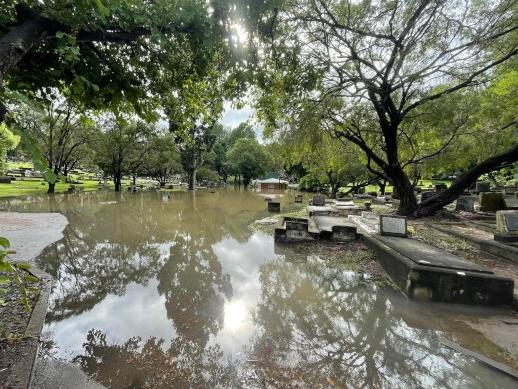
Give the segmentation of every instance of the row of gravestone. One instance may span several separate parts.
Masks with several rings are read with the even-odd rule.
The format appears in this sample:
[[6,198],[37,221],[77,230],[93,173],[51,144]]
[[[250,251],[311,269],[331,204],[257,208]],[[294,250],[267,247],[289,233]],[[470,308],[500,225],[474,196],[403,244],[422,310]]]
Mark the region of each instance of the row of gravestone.
[[497,192],[481,192],[478,197],[476,196],[461,196],[457,199],[456,206],[456,211],[462,211],[475,212],[475,203],[478,199],[480,206],[478,210],[482,212],[495,212],[501,210],[518,210],[518,197],[511,197],[505,196],[501,193]]

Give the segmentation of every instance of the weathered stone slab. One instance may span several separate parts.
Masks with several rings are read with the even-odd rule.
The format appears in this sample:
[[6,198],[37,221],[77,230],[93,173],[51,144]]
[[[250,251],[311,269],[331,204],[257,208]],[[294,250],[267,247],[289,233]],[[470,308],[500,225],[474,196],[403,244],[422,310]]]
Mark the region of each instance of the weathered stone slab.
[[340,216],[357,215],[358,215],[362,212],[361,208],[353,204],[354,205],[336,205],[335,208]]
[[502,211],[498,211],[496,214],[496,226],[498,232],[518,232],[518,211],[511,211],[506,210]]
[[475,264],[465,261],[454,255],[420,241],[377,235],[364,235],[366,244],[373,249],[382,266],[391,278],[409,298],[423,300],[421,299],[443,302],[484,305],[504,305],[511,306],[513,302],[514,281],[509,278],[497,276]]
[[296,195],[294,199],[294,202],[297,203],[302,203],[303,199],[303,196],[301,195]]
[[496,227],[497,231],[494,235],[494,239],[501,242],[507,243],[511,243],[518,242],[518,211],[510,210],[506,210],[504,211],[497,211],[496,216]]
[[401,237],[407,238],[407,221],[406,217],[401,216],[383,215],[379,215],[380,233],[381,235]]
[[325,196],[319,195],[314,195],[312,199],[312,205],[315,206],[325,206]]
[[505,207],[503,194],[499,192],[481,192],[479,195],[480,207],[480,211],[485,212],[495,212],[504,209]]
[[281,220],[279,225],[275,228],[274,235],[274,242],[288,243],[292,242],[313,240],[316,238],[308,232],[308,219],[302,218],[296,218],[286,217]]
[[472,196],[461,196],[457,198],[456,207],[455,209],[458,211],[474,212],[475,209],[474,209],[476,197]]
[[488,182],[480,181],[476,183],[475,187],[475,191],[476,193],[485,192],[489,192],[490,190],[490,183]]
[[326,206],[313,206],[313,205],[307,207],[309,216],[336,216],[338,215],[338,211],[334,208]]
[[389,201],[387,197],[385,196],[379,196],[372,199],[372,201],[373,204],[383,205],[387,203]]
[[505,209],[510,210],[518,210],[518,198],[510,197],[505,197],[504,199],[504,203]]
[[268,211],[271,212],[280,212],[280,202],[279,202],[272,201],[268,202]]
[[357,236],[357,229],[354,223],[348,222],[346,218],[327,216],[314,216],[313,219],[319,231],[319,238],[332,240],[339,241],[348,241],[355,240]]
[[464,270],[491,274],[492,272],[474,263],[466,261],[455,255],[438,248],[414,239],[400,239],[396,237],[388,236],[380,236],[379,239],[383,242],[407,257],[417,264],[424,266],[441,267],[459,270]]

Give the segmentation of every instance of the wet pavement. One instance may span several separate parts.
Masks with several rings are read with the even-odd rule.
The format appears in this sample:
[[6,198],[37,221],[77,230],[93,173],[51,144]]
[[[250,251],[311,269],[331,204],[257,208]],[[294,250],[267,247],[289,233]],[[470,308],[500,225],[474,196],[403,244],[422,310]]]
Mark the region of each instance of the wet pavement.
[[[100,384],[115,388],[215,388],[219,387],[270,388],[357,387],[416,388],[515,388],[513,379],[445,346],[440,340],[443,336],[462,343],[483,342],[489,349],[497,347],[487,337],[458,318],[461,306],[452,311],[427,304],[417,313],[414,305],[391,288],[371,283],[367,275],[344,270],[327,262],[325,256],[308,253],[293,246],[276,251],[272,236],[248,229],[249,222],[269,216],[264,198],[254,193],[219,190],[215,193],[201,190],[196,193],[92,193],[30,198],[26,201],[2,201],[0,208],[9,211],[32,212],[61,212],[70,221],[61,240],[45,249],[35,262],[56,279],[47,315],[40,363],[51,357],[72,363]],[[283,210],[302,206],[293,202],[293,194],[281,197]]]

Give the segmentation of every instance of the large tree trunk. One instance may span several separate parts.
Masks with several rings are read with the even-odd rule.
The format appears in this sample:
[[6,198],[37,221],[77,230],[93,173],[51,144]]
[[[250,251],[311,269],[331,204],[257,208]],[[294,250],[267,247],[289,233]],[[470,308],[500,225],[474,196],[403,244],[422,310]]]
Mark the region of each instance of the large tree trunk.
[[116,192],[120,192],[122,187],[121,180],[122,182],[122,175],[120,171],[116,171],[118,172],[114,172],[113,182],[114,182]]
[[48,188],[47,193],[50,194],[54,194],[55,192],[55,187],[56,183],[54,182],[48,182]]
[[518,161],[518,144],[515,144],[514,146],[499,154],[483,161],[459,177],[459,179],[446,190],[420,203],[413,216],[420,217],[431,215],[440,209],[449,204],[459,197],[463,191],[469,188],[481,175],[486,174]]
[[381,196],[385,195],[386,184],[386,180],[381,180],[378,182],[378,186],[380,190],[380,194]]
[[194,191],[196,186],[196,169],[192,169],[192,170],[188,172],[188,189],[192,191]]
[[331,184],[331,198],[334,199],[336,198],[339,187],[340,186],[339,183],[334,183],[336,184]]
[[414,192],[414,188],[405,172],[399,165],[388,167],[386,173],[391,180],[394,187],[394,197],[400,198],[399,199],[398,215],[411,216],[416,212],[418,206],[416,197]]

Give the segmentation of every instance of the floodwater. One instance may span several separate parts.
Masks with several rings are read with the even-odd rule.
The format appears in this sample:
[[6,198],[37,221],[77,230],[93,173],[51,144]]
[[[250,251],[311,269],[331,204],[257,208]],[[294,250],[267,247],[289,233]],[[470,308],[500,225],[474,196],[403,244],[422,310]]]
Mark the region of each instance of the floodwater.
[[[516,380],[444,346],[440,339],[449,333],[428,318],[437,317],[431,312],[420,312],[396,291],[369,283],[366,275],[340,270],[326,262],[326,258],[301,252],[296,246],[276,248],[272,236],[248,229],[249,222],[268,216],[264,198],[252,192],[199,190],[195,193],[175,192],[112,193],[96,192],[70,195],[30,197],[25,200],[1,200],[0,209],[24,212],[62,212],[69,220],[63,239],[45,249],[35,262],[56,278],[44,329],[45,354],[77,364],[86,374],[109,388],[358,388],[461,388],[516,388]],[[291,194],[282,198],[283,208],[296,208]]]

